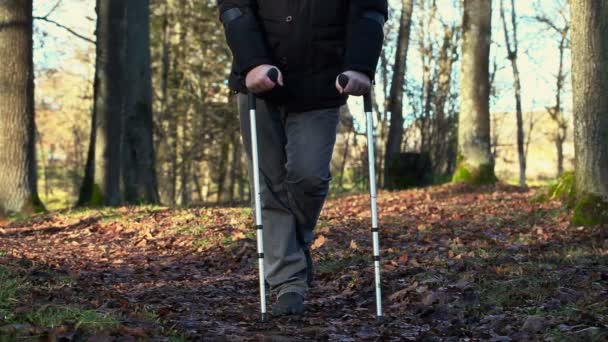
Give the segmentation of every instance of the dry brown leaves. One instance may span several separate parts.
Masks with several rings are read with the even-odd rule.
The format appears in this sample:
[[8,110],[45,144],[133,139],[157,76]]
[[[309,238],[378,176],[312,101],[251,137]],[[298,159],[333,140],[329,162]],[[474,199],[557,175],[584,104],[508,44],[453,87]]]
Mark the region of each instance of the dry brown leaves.
[[[258,321],[257,275],[253,224],[248,211],[242,208],[211,208],[172,210],[165,208],[120,208],[112,210],[49,214],[21,223],[2,223],[0,235],[1,262],[7,264],[25,260],[27,269],[43,268],[65,273],[74,279],[73,285],[53,294],[51,301],[76,301],[81,305],[113,311],[122,317],[124,324],[110,335],[149,338],[174,334],[171,327],[189,339],[256,340],[334,340],[347,341],[374,340],[378,341],[468,339],[505,340],[575,336],[585,329],[603,335],[608,324],[606,307],[594,303],[606,304],[608,274],[606,264],[608,246],[604,227],[590,228],[570,227],[567,213],[556,203],[530,204],[533,193],[502,185],[473,189],[451,186],[380,194],[378,206],[380,212],[384,302],[387,319],[379,324],[374,319],[374,297],[369,204],[367,195],[329,201],[324,210],[313,246],[313,256],[317,263],[317,280],[307,300],[307,313],[304,317],[273,319],[265,324]],[[537,316],[543,317],[541,325],[529,323]],[[154,317],[141,318],[142,307]]]

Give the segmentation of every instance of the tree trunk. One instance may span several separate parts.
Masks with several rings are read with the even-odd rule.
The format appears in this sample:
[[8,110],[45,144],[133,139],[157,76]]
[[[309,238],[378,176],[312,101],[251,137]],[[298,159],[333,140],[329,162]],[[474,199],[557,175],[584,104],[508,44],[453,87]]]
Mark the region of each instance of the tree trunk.
[[[342,160],[340,168],[340,174],[338,183],[338,187],[343,190],[344,173],[345,173],[349,150],[350,136],[350,130],[346,135],[345,140],[345,144],[342,155]],[[353,134],[357,134],[354,131]]]
[[555,142],[557,154],[557,177],[559,177],[563,174],[564,170],[563,167],[564,156],[563,147],[563,140],[557,139],[555,139]]
[[461,84],[461,106],[459,116],[458,141],[459,148],[458,165],[453,178],[454,182],[465,182],[473,184],[493,183],[497,180],[494,171],[494,164],[491,153],[490,142],[489,94],[490,90],[489,77],[489,57],[491,38],[491,0],[464,0]]
[[505,39],[508,58],[512,66],[516,106],[517,145],[517,147],[519,162],[519,184],[522,188],[526,186],[526,153],[524,150],[524,137],[523,118],[521,96],[521,82],[519,70],[517,62],[518,56],[518,43],[517,30],[516,13],[514,0],[511,0],[511,20],[513,36],[513,44],[512,46],[504,9],[504,0],[500,0],[500,13],[503,25],[503,30]]
[[221,146],[220,159],[218,164],[217,173],[217,195],[216,202],[221,204],[225,189],[227,172],[227,168],[229,156],[229,144],[228,139],[224,138]]
[[162,196],[162,200],[171,205],[175,205],[175,188],[172,182],[171,170],[167,170],[167,160],[170,160],[172,153],[168,137],[170,136],[169,123],[171,116],[168,109],[170,104],[170,98],[168,94],[170,63],[170,41],[169,13],[168,4],[164,4],[163,8],[162,23],[162,43],[161,47],[160,86],[161,99],[159,100],[158,126],[160,134],[156,134],[156,148],[159,165],[160,184]]
[[567,38],[569,30],[569,26],[567,26],[560,32],[562,36],[559,44],[560,58],[558,73],[556,77],[557,88],[556,91],[556,103],[554,108],[549,110],[549,113],[551,117],[558,126],[554,138],[556,146],[557,156],[557,177],[560,177],[564,171],[563,161],[564,163],[563,145],[567,137],[568,129],[568,125],[566,119],[562,110],[561,97],[563,91],[565,78],[564,65],[564,56],[567,44]]
[[20,0],[8,0],[0,2],[0,164],[0,216],[17,213],[29,214],[44,209],[37,193],[37,169],[35,151],[35,131],[33,50],[32,35],[32,1]]
[[437,89],[434,98],[434,106],[435,118],[433,122],[432,133],[432,154],[431,154],[434,173],[438,175],[448,175],[450,160],[456,156],[449,156],[449,146],[450,142],[453,138],[450,134],[450,127],[446,113],[446,107],[451,91],[453,66],[456,61],[458,36],[456,27],[445,26],[443,42],[439,54],[437,76],[436,75]]
[[237,184],[238,171],[240,167],[241,146],[239,138],[238,131],[233,134],[233,139],[231,143],[232,147],[232,152],[230,172],[230,177],[229,200],[230,202],[234,202],[235,196],[235,192]]
[[[93,106],[92,113],[91,128],[89,138],[89,144],[86,163],[84,173],[84,175],[80,189],[79,195],[76,206],[95,205],[102,205],[101,201],[96,201],[95,193],[99,193],[94,183],[95,165],[96,132],[97,134],[96,125],[97,118],[96,111],[96,106]],[[94,75],[93,98],[97,98],[99,79],[97,73]],[[96,9],[100,8],[98,4]],[[99,27],[99,23],[97,27]]]
[[[568,127],[568,123],[562,110],[562,94],[566,77],[564,62],[565,53],[569,46],[569,38],[570,24],[564,15],[559,15],[560,19],[552,18],[542,12],[534,18],[540,23],[544,24],[549,29],[555,31],[560,38],[558,47],[559,55],[559,65],[556,77],[556,82],[555,105],[546,109],[552,120],[556,123],[557,127],[552,137],[555,144],[557,155],[557,177],[560,177],[564,172],[563,163],[564,158],[563,151],[563,144],[567,136]],[[568,4],[564,1],[559,1],[558,13],[566,13]]]
[[391,114],[390,125],[386,144],[384,170],[384,186],[390,189],[395,187],[397,183],[396,176],[392,174],[391,170],[392,166],[392,161],[398,157],[401,151],[404,130],[403,129],[404,122],[403,115],[403,98],[405,75],[407,60],[407,53],[409,45],[411,22],[414,0],[402,0],[402,9],[394,67],[391,85],[389,101],[387,108]]
[[125,93],[126,87],[121,76],[125,73],[126,41],[126,2],[116,0],[98,1],[97,49],[96,68],[97,90],[94,101],[95,110],[95,139],[94,186],[92,197],[88,200],[89,204],[119,205],[123,201],[120,182],[122,160],[122,145],[123,117],[125,109]]
[[[182,151],[182,162],[186,154],[183,152],[186,147],[186,135],[182,129],[182,140],[180,144],[180,124],[182,120],[180,116],[179,109],[180,99],[177,97],[179,92],[172,92],[174,97],[171,101],[171,116],[167,117],[169,129],[168,135],[170,143],[170,175],[171,191],[170,195],[171,199],[171,204],[174,205],[178,202],[177,193],[178,195],[178,178],[181,178],[181,205],[188,205],[183,202],[188,202],[187,187],[185,164],[180,168],[179,160],[180,154],[180,146]],[[185,45],[186,33],[185,29],[180,21],[176,20],[174,31],[178,34],[178,40],[172,62],[172,73],[171,78],[173,87],[177,89],[182,89],[184,77],[180,69],[185,55]],[[181,8],[185,8],[185,1],[181,0],[176,5]],[[185,111],[181,115],[185,116],[187,108],[180,108]],[[181,125],[183,129],[186,125]]]
[[125,160],[123,171],[123,181],[125,193],[125,199],[130,203],[159,203],[156,175],[155,158],[153,139],[152,106],[152,94],[150,56],[149,0],[128,0],[127,5],[127,14],[126,23],[127,39],[126,43],[127,49],[125,71],[126,98],[123,156]]
[[587,225],[608,223],[608,95],[608,34],[608,0],[591,1],[585,0],[571,0],[572,40],[572,66],[573,76],[575,157],[576,201],[573,216],[573,223]]

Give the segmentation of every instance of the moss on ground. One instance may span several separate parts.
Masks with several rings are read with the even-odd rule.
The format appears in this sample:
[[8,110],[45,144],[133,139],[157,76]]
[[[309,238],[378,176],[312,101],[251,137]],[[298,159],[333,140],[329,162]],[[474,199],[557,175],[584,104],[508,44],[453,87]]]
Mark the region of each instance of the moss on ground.
[[591,226],[601,224],[608,224],[608,201],[600,196],[589,194],[578,194],[576,200],[571,220],[572,224],[587,226]]
[[89,204],[92,206],[102,206],[104,202],[104,198],[103,193],[99,185],[94,183],[93,187]]
[[554,200],[558,200],[564,203],[567,207],[571,208],[574,206],[574,202],[576,198],[575,193],[575,177],[574,172],[569,171],[564,173],[543,191],[538,195],[531,200],[535,203],[544,202]]
[[553,200],[558,200],[562,202],[567,209],[572,210],[571,223],[575,225],[590,226],[601,224],[608,224],[608,200],[600,196],[591,194],[582,193],[576,189],[576,182],[574,172],[566,172],[550,186],[533,199],[533,202],[541,202]]
[[498,180],[494,172],[494,168],[492,164],[482,164],[477,167],[472,166],[462,161],[458,165],[453,175],[452,181],[456,183],[465,183],[473,185],[477,185],[492,184],[498,181]]

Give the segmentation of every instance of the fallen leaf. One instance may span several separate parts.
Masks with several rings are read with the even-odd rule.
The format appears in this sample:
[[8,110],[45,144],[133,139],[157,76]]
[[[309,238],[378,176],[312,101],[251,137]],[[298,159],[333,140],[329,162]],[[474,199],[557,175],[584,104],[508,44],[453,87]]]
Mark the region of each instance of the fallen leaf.
[[325,244],[326,240],[325,236],[323,235],[319,235],[321,236],[317,237],[311,246],[311,250],[315,250],[319,248]]

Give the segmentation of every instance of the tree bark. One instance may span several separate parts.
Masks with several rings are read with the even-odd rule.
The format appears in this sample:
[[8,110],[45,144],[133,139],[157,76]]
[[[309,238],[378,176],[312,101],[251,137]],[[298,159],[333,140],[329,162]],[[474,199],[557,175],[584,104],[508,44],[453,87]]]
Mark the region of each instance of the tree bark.
[[149,0],[120,1],[116,0],[101,1],[97,0],[97,52],[94,88],[94,102],[91,138],[85,171],[85,175],[79,196],[78,205],[121,205],[125,200],[131,203],[159,203],[156,177],[151,105],[152,97],[149,42]]
[[439,54],[436,79],[437,85],[436,95],[434,97],[434,106],[435,118],[433,122],[431,147],[433,151],[431,155],[434,173],[438,175],[448,175],[450,162],[451,164],[455,158],[455,154],[450,156],[450,141],[454,140],[450,132],[450,126],[449,119],[446,114],[446,107],[451,91],[453,66],[457,59],[457,42],[459,38],[456,27],[445,26],[442,46]]
[[608,95],[608,34],[608,1],[604,0],[591,1],[585,0],[571,0],[571,6],[573,61],[572,67],[573,75],[575,159],[576,198],[573,219],[574,224],[592,225],[600,223],[604,224],[608,223]]
[[475,184],[492,183],[496,181],[490,143],[489,95],[490,91],[489,76],[489,57],[491,38],[491,0],[464,0],[461,82],[461,106],[459,116],[458,141],[459,148],[458,165],[453,178],[454,182],[464,182]]
[[516,112],[517,140],[517,147],[519,162],[519,184],[522,188],[526,186],[526,154],[524,150],[524,135],[522,106],[521,95],[521,80],[517,61],[518,57],[518,43],[517,30],[516,13],[514,0],[511,0],[511,19],[513,39],[512,46],[504,9],[504,0],[500,0],[500,13],[503,26],[503,30],[505,39],[508,58],[512,66],[514,86],[515,92]]
[[384,186],[389,189],[395,187],[397,183],[395,176],[391,174],[392,161],[398,157],[401,151],[404,130],[403,129],[404,122],[403,115],[403,97],[406,67],[407,63],[407,53],[409,45],[411,22],[414,0],[403,0],[397,46],[389,100],[387,108],[391,114],[390,125],[386,144],[384,168]]
[[126,51],[125,43],[126,39],[125,29],[126,23],[126,7],[124,1],[114,0],[98,1],[96,77],[96,91],[94,101],[95,150],[94,171],[94,182],[92,196],[86,202],[93,205],[120,205],[123,200],[120,183],[122,156],[123,115],[125,108],[125,85],[121,76],[125,73],[124,66]]
[[235,192],[237,184],[237,178],[239,175],[238,171],[241,166],[240,164],[241,150],[241,146],[238,131],[233,132],[233,138],[231,143],[232,147],[232,152],[230,172],[230,178],[229,201],[234,203],[235,197]]
[[157,184],[153,138],[151,69],[150,68],[150,45],[149,0],[130,0],[125,2],[127,5],[126,32],[127,30],[125,70],[126,97],[123,158],[123,181],[126,201],[130,203],[159,203]]
[[17,213],[30,214],[44,209],[37,192],[37,169],[35,151],[35,131],[34,86],[32,23],[32,1],[20,0],[7,0],[0,3],[0,164],[0,216],[8,215]]

